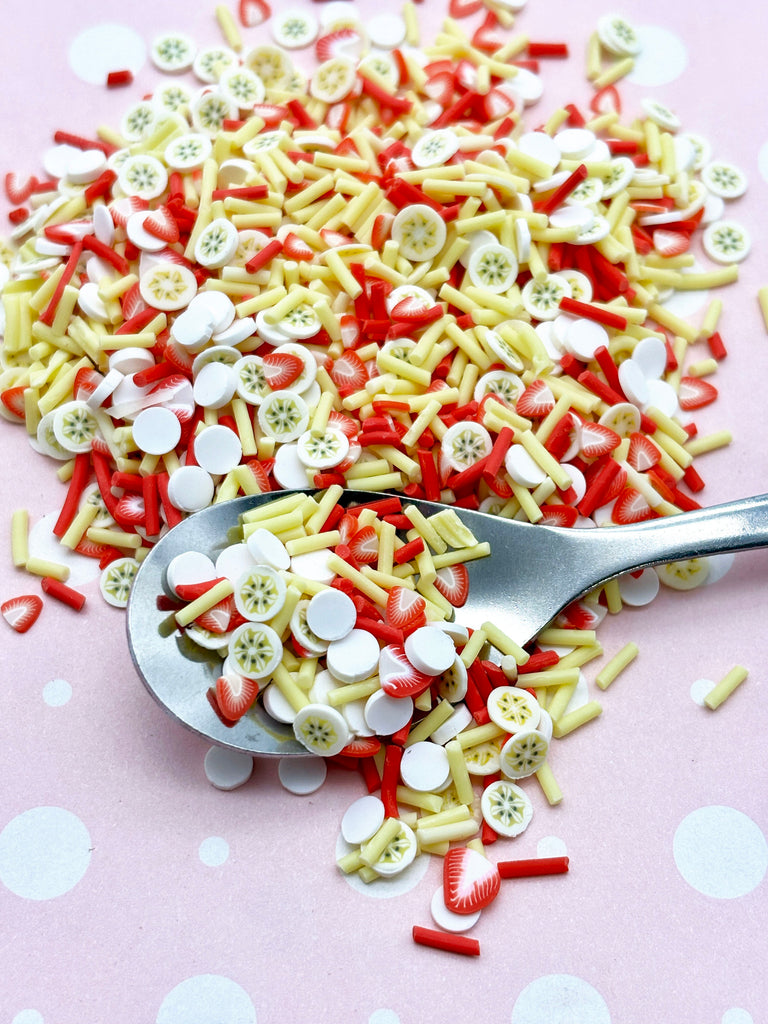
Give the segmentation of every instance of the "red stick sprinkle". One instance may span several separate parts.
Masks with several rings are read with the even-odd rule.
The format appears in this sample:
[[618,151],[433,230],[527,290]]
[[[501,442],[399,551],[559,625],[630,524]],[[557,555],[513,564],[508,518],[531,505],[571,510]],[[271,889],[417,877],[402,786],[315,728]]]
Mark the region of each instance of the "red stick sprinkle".
[[569,871],[569,859],[566,855],[546,858],[533,858],[498,862],[497,866],[502,879],[540,876],[552,874],[565,873]]
[[107,74],[106,84],[108,88],[118,87],[132,84],[133,80],[133,73],[128,69],[121,69],[123,70],[111,71]]
[[84,606],[86,599],[85,595],[54,578],[50,577],[44,577],[41,582],[41,587],[45,593],[75,610],[79,612]]
[[414,925],[412,933],[414,942],[420,945],[469,956],[480,956],[480,945],[478,940],[471,937],[449,933]]
[[585,303],[565,295],[560,301],[559,306],[565,312],[589,319],[621,331],[626,330],[627,324],[626,318],[611,311],[603,309],[590,303]]

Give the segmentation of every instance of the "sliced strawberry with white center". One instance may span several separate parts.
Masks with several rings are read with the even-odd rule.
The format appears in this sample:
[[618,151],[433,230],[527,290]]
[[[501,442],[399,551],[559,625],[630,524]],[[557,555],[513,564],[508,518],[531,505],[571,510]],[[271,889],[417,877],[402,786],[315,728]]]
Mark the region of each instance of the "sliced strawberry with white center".
[[139,494],[135,493],[126,493],[118,500],[115,511],[115,517],[118,521],[129,523],[133,525],[139,525],[144,523],[146,515],[143,497]]
[[601,606],[594,606],[583,601],[576,601],[564,609],[556,618],[555,625],[562,628],[570,628],[582,630],[594,630],[601,623],[608,610]]
[[394,215],[386,212],[377,215],[373,223],[371,243],[375,250],[380,250],[384,244],[389,239],[392,224],[394,220]]
[[328,33],[318,38],[315,44],[316,57],[321,63],[336,57],[351,56],[355,54],[356,49],[362,42],[360,32],[352,26],[345,26]]
[[196,624],[212,633],[221,634],[225,633],[229,628],[234,601],[229,597],[224,599],[203,613],[195,620]]
[[386,617],[389,624],[401,629],[409,629],[423,618],[426,608],[426,603],[423,597],[414,591],[400,586],[393,586],[389,593],[386,604]]
[[11,204],[18,206],[26,202],[32,194],[34,189],[38,185],[38,181],[35,176],[31,176],[23,184],[19,176],[16,172],[8,172],[5,176],[4,180],[6,196]]
[[268,386],[275,391],[288,388],[301,374],[304,368],[304,363],[300,356],[289,352],[271,352],[264,355],[262,368]]
[[426,306],[423,300],[415,296],[406,296],[396,303],[390,312],[393,320],[403,320],[415,324],[425,323],[442,315],[442,307],[438,305]]
[[215,686],[216,700],[222,717],[231,722],[236,722],[244,715],[253,702],[259,691],[259,686],[256,680],[246,678],[236,674],[221,675],[217,680]]
[[147,305],[141,294],[138,282],[129,288],[127,292],[121,297],[121,310],[124,320],[127,321],[131,319],[139,313],[147,309]]
[[548,384],[540,379],[535,379],[518,397],[515,403],[516,410],[520,415],[530,419],[544,418],[555,406],[555,398]]
[[498,894],[501,884],[501,878],[497,866],[477,851],[466,847],[459,847],[449,850],[444,859],[443,872],[443,896],[446,907],[455,913],[462,914],[471,914],[489,905]]
[[348,542],[352,557],[360,564],[374,564],[378,558],[378,537],[373,526],[368,525],[358,529],[350,538]]
[[352,418],[336,410],[331,410],[328,419],[328,426],[333,427],[339,430],[350,440],[354,439],[357,435],[358,431],[358,426]]
[[348,545],[350,540],[358,530],[358,522],[357,517],[349,513],[345,513],[340,519],[336,527],[340,535],[341,543]]
[[239,0],[238,12],[240,21],[243,26],[248,28],[257,26],[271,17],[271,6],[264,0]]
[[630,443],[627,456],[627,461],[631,467],[639,472],[643,472],[658,464],[662,455],[658,448],[648,436],[639,432],[632,432],[629,437]]
[[658,228],[653,232],[653,242],[655,250],[661,255],[665,257],[671,257],[685,253],[690,248],[690,233],[670,229]]
[[360,736],[352,740],[340,753],[343,756],[355,758],[368,757],[375,755],[381,749],[381,743],[379,739],[373,736]]
[[468,570],[464,564],[460,563],[455,565],[445,567],[438,569],[434,584],[439,593],[448,600],[453,607],[462,607],[466,602],[469,592],[469,581]]
[[708,381],[700,378],[685,376],[681,378],[678,393],[678,398],[681,409],[686,410],[696,409],[711,403],[718,397],[717,388]]
[[423,91],[428,98],[446,108],[451,102],[454,94],[455,81],[453,73],[447,70],[441,70],[428,78],[423,87]]
[[17,596],[7,600],[0,605],[0,612],[6,621],[16,632],[24,633],[34,624],[43,608],[43,601],[37,594]]
[[152,235],[170,244],[177,242],[180,234],[178,225],[167,206],[163,205],[152,211],[143,223],[143,228]]
[[540,525],[568,528],[574,525],[578,517],[578,511],[571,506],[562,504],[541,505],[542,517],[539,521]]
[[267,469],[259,460],[252,459],[247,461],[246,465],[253,475],[255,479],[260,492],[265,493],[271,490]]
[[315,257],[315,252],[306,242],[293,232],[287,234],[283,241],[283,255],[290,259],[298,261],[310,261]]
[[458,19],[470,16],[483,9],[483,0],[450,0],[449,7],[449,16],[453,18]]
[[420,671],[408,660],[403,645],[397,644],[391,644],[384,647],[381,652],[379,662],[379,678],[382,690],[391,697],[399,698],[409,696],[415,696],[427,689],[435,678]]
[[272,129],[277,127],[281,122],[289,117],[289,112],[288,108],[275,104],[263,103],[259,103],[252,106],[253,115],[264,120],[266,129]]
[[25,388],[22,386],[16,386],[3,390],[0,394],[0,400],[2,404],[12,415],[20,420],[25,419],[24,394]]
[[611,517],[613,522],[620,525],[625,525],[643,521],[654,518],[656,514],[650,506],[642,493],[633,487],[627,487],[617,498],[612,511]]
[[73,386],[73,392],[77,400],[86,400],[95,390],[99,383],[103,380],[103,376],[92,367],[81,367],[76,374]]
[[596,422],[583,422],[580,427],[581,453],[585,458],[596,458],[606,454],[618,447],[621,442],[621,437],[607,425]]
[[358,343],[361,335],[361,326],[359,318],[352,314],[343,314],[339,319],[342,344],[345,349],[352,348]]
[[333,361],[329,372],[334,383],[340,392],[348,393],[361,389],[368,379],[368,373],[364,364],[356,352],[347,350],[340,357]]

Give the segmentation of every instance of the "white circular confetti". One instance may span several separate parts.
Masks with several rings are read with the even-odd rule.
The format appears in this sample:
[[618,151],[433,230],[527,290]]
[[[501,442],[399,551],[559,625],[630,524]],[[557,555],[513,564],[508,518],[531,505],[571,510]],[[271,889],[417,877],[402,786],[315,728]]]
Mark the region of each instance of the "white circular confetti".
[[225,863],[229,856],[229,844],[221,837],[212,836],[205,839],[201,842],[198,851],[201,862],[207,866],[212,867],[218,867]]
[[243,785],[250,779],[253,769],[253,756],[246,752],[212,745],[206,753],[204,761],[204,771],[209,782],[216,788],[226,791],[230,791]]
[[69,65],[76,76],[87,83],[104,86],[109,71],[122,70],[129,70],[135,74],[143,67],[146,59],[146,46],[142,37],[133,29],[127,26],[116,24],[103,24],[86,29],[75,37],[70,46],[68,54]]
[[61,807],[41,806],[26,810],[10,820],[0,834],[0,881],[17,896],[33,900],[48,900],[67,893],[81,880],[90,863],[91,843],[89,832],[81,820],[71,812]]
[[686,816],[676,830],[673,841],[673,854],[676,865],[685,881],[700,893],[719,899],[732,899],[751,893],[762,881],[768,869],[768,844],[763,833],[755,822],[745,814],[731,807],[716,805],[699,808]]
[[295,795],[307,795],[313,793],[324,784],[327,774],[327,764],[324,757],[281,758],[278,764],[278,773],[280,781],[284,788]]
[[[410,865],[398,874],[375,880],[369,883],[362,881],[356,873],[344,874],[344,879],[350,886],[358,892],[376,899],[389,899],[403,894],[415,888],[427,872],[431,858],[426,856],[417,856]],[[359,847],[354,847],[347,843],[339,833],[336,843],[336,856],[337,860]]]
[[747,1011],[741,1008],[734,1007],[727,1010],[723,1015],[721,1019],[721,1024],[755,1024],[752,1015]]
[[72,686],[65,680],[60,678],[56,678],[46,683],[42,692],[43,698],[46,704],[51,707],[59,707],[68,703],[72,695]]
[[714,681],[703,678],[699,678],[691,685],[690,692],[691,699],[700,706],[705,706],[705,699],[708,693],[712,690],[715,685]]
[[382,1008],[373,1012],[368,1019],[368,1024],[401,1024],[401,1020],[398,1014],[394,1011]]
[[634,67],[626,79],[639,86],[653,86],[662,85],[677,79],[686,69],[688,62],[687,48],[679,36],[662,26],[638,26],[636,30],[641,46],[641,51],[635,59]]
[[256,1011],[252,1000],[242,987],[230,979],[217,974],[200,974],[188,978],[176,986],[163,1000],[156,1019],[156,1024],[256,1024]]
[[554,836],[541,837],[537,844],[537,856],[544,857],[567,856],[567,847],[565,842],[559,838]]
[[44,1019],[41,1013],[34,1009],[24,1009],[17,1013],[12,1020],[11,1024],[44,1024]]
[[515,1002],[510,1024],[539,1024],[543,1020],[549,1024],[596,1024],[611,1024],[611,1018],[607,1007],[602,997],[594,987],[578,977],[562,974],[539,977],[524,988]]
[[33,556],[65,565],[71,570],[66,585],[76,588],[80,585],[95,579],[100,575],[99,560],[73,552],[64,547],[52,532],[59,515],[58,511],[46,515],[32,526],[29,533],[29,554]]

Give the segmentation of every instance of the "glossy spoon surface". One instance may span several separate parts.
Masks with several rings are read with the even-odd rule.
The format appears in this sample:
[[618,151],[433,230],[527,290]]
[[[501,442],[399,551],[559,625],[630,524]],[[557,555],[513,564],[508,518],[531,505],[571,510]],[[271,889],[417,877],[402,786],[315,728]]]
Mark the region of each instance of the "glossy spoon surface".
[[[454,509],[479,542],[489,542],[490,556],[467,563],[470,596],[455,618],[473,629],[490,620],[522,647],[534,638],[564,607],[606,581],[628,571],[690,558],[768,546],[768,494],[633,525],[593,529],[566,529],[531,524],[458,508]],[[178,630],[173,613],[157,609],[157,597],[168,592],[164,573],[172,558],[187,550],[199,550],[214,558],[229,543],[228,532],[239,524],[241,514],[290,492],[271,492],[214,505],[182,521],[153,547],[137,573],[127,611],[127,634],[132,659],[148,691],[167,712],[187,728],[216,744],[252,753],[283,756],[307,753],[294,737],[292,729],[269,718],[258,700],[252,710],[232,726],[225,725],[212,708],[207,695],[220,673],[221,659],[215,651],[204,650]],[[345,506],[381,500],[382,492],[345,491],[339,501]],[[404,505],[413,504],[427,517],[447,506],[400,496]]]

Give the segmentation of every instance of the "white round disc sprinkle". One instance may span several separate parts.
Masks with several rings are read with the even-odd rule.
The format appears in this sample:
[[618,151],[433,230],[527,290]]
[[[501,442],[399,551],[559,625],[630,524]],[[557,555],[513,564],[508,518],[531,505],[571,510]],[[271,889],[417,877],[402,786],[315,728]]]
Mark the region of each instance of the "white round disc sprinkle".
[[215,565],[209,556],[201,552],[190,550],[176,555],[169,563],[166,570],[166,583],[173,593],[178,596],[176,588],[180,585],[201,583],[216,579]]
[[353,629],[342,639],[331,642],[326,655],[328,668],[336,678],[346,683],[360,682],[372,675],[378,667],[380,652],[378,641],[374,635],[362,629]]
[[174,471],[170,477],[168,487],[168,493],[171,503],[179,510],[191,513],[202,510],[210,505],[214,494],[214,483],[209,473],[200,467],[194,466],[184,466]]
[[470,930],[480,918],[482,911],[478,910],[468,914],[459,914],[449,909],[445,906],[443,887],[441,886],[435,891],[430,904],[430,913],[436,925],[446,931],[453,933],[460,933]]
[[622,602],[633,607],[641,607],[652,602],[659,592],[660,584],[658,574],[652,569],[643,569],[638,578],[629,573],[621,575],[618,579],[618,584]]
[[405,652],[408,659],[415,668],[428,675],[438,675],[448,670],[453,664],[456,651],[452,638],[442,631],[427,627],[418,628],[406,638],[405,645]]
[[659,379],[665,371],[667,360],[667,348],[662,340],[654,336],[649,336],[640,340],[633,350],[631,358],[639,367],[644,376],[648,379]]
[[349,634],[355,626],[357,613],[354,603],[348,595],[337,589],[328,589],[315,594],[310,600],[306,610],[307,625],[321,639],[332,641],[340,640]]
[[148,408],[140,412],[134,421],[132,428],[132,433],[134,441],[143,452],[153,455],[163,455],[172,451],[179,442],[181,435],[181,425],[177,416],[169,409],[157,406]]
[[522,445],[517,443],[511,445],[505,457],[505,467],[507,472],[514,481],[524,487],[536,487],[546,479],[546,474]]
[[336,575],[328,566],[329,550],[320,550],[292,556],[291,561],[291,570],[297,575],[322,583],[330,585]]
[[667,381],[651,379],[647,381],[647,396],[645,408],[652,407],[658,409],[666,415],[670,417],[676,416],[679,412],[678,396],[676,390]]
[[234,583],[241,577],[246,569],[256,564],[245,543],[229,545],[223,549],[217,557],[215,563],[216,577],[226,577]]
[[173,339],[185,348],[193,350],[203,345],[210,339],[213,329],[214,319],[211,313],[204,309],[192,309],[188,307],[175,318],[171,326],[171,335]]
[[392,697],[383,690],[378,690],[367,699],[365,706],[364,713],[366,724],[377,734],[383,736],[389,736],[405,726],[410,720],[413,713],[413,702],[411,697]]
[[624,394],[630,403],[640,406],[644,406],[648,399],[648,383],[640,367],[629,358],[619,365],[618,372],[620,385]]
[[205,365],[201,370],[194,383],[194,395],[196,403],[206,408],[216,409],[221,408],[231,400],[236,390],[237,378],[232,368],[223,363],[217,362],[212,362]]
[[195,458],[200,466],[213,475],[223,475],[229,472],[239,465],[243,454],[241,441],[234,431],[225,426],[215,424],[203,429],[195,438],[194,447]]
[[281,758],[278,763],[278,775],[281,783],[285,789],[296,795],[307,795],[313,793],[323,785],[327,774],[327,765],[323,757],[302,757],[300,758]]
[[444,745],[459,734],[472,722],[473,718],[472,714],[465,704],[458,704],[453,713],[439,728],[432,733],[431,740],[436,744]]
[[155,361],[151,353],[144,349],[136,347],[130,347],[117,350],[109,356],[108,363],[110,370],[115,369],[124,375],[129,375],[151,367],[155,365]]
[[248,536],[246,543],[252,557],[257,563],[269,565],[273,568],[280,570],[288,569],[291,563],[291,559],[282,541],[268,530],[266,528],[260,527]]
[[253,769],[253,757],[249,753],[216,746],[211,746],[206,754],[204,761],[204,768],[207,779],[217,789],[228,791],[233,790],[243,785],[250,779]]
[[366,30],[370,41],[374,46],[389,50],[399,47],[405,40],[407,31],[405,21],[400,15],[389,13],[385,13],[374,16],[366,22]]
[[420,792],[435,792],[444,787],[450,777],[450,770],[447,753],[443,747],[429,741],[421,741],[413,744],[405,749],[400,768],[401,777],[405,785]]
[[364,843],[376,833],[383,822],[385,814],[383,802],[377,797],[372,795],[367,795],[360,798],[352,803],[344,813],[341,823],[341,833],[345,841],[351,845],[358,845]]
[[235,318],[236,313],[234,305],[229,297],[224,292],[208,291],[201,291],[193,298],[188,307],[190,311],[200,314],[204,313],[211,317],[213,333],[218,333],[229,327]]
[[544,131],[530,131],[521,135],[517,144],[521,152],[547,164],[553,169],[560,163],[561,154],[556,141]]
[[276,721],[285,724],[292,725],[296,717],[296,711],[276,685],[269,685],[263,690],[262,700],[263,706],[268,715]]
[[608,346],[609,339],[607,331],[602,325],[586,318],[582,318],[574,321],[568,328],[565,335],[565,348],[578,359],[587,362],[591,361],[599,348]]

